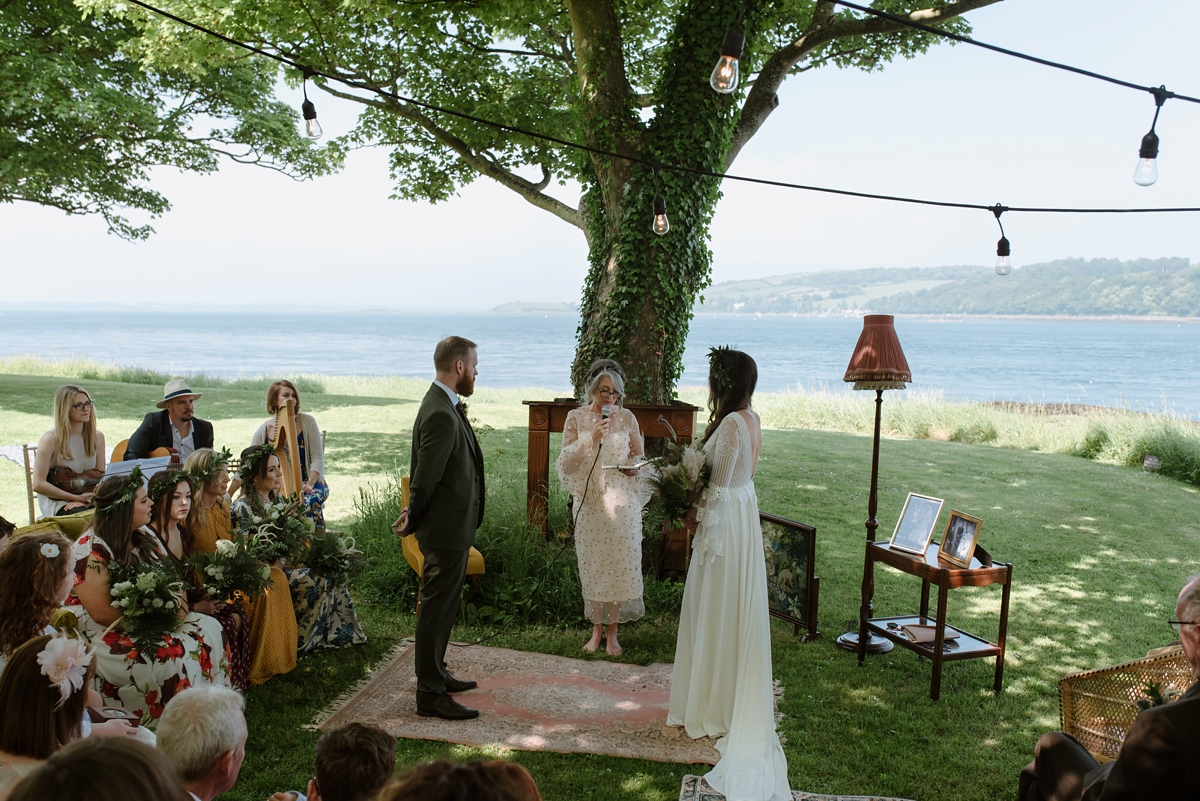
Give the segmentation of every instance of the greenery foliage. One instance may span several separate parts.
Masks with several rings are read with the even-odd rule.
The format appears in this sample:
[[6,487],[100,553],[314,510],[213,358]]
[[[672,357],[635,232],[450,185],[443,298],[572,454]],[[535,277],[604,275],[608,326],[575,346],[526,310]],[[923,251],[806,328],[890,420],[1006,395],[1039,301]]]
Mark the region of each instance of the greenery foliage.
[[342,152],[338,147],[318,149],[298,133],[296,110],[273,99],[276,68],[257,59],[208,57],[202,67],[193,59],[173,64],[155,58],[145,48],[140,25],[124,13],[98,14],[95,6],[63,0],[0,3],[0,189],[0,202],[26,201],[57,208],[69,214],[100,214],[111,232],[128,239],[146,239],[153,229],[130,222],[122,213],[131,209],[155,218],[170,208],[167,199],[148,185],[150,168],[164,165],[197,172],[215,172],[221,152],[241,162],[262,164],[306,178],[324,173],[340,163]]
[[123,633],[141,649],[146,650],[163,646],[163,636],[176,630],[181,623],[180,612],[185,590],[183,581],[169,564],[153,560],[122,565],[114,559],[108,565],[112,603],[121,613],[120,623]]
[[239,593],[251,602],[261,596],[270,585],[270,568],[262,562],[249,539],[243,534],[234,532],[229,540],[219,540],[213,553],[196,550],[188,559],[188,566],[199,576],[201,588],[214,600],[230,601]]

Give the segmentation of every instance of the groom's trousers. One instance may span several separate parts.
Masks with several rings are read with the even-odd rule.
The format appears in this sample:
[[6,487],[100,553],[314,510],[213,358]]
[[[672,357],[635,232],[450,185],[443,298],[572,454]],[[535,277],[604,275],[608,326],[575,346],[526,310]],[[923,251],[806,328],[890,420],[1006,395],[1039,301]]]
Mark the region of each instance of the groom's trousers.
[[415,644],[415,669],[417,680],[417,693],[444,694],[446,678],[445,654],[458,609],[467,569],[470,550],[454,551],[423,549],[424,563],[419,611],[416,623]]

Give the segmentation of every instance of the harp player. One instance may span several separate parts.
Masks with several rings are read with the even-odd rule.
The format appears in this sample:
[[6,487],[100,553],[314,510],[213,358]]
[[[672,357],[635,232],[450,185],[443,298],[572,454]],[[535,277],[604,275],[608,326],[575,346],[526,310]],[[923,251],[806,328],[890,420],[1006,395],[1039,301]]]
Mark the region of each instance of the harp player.
[[324,528],[323,506],[329,495],[329,488],[324,479],[323,438],[319,425],[312,415],[301,412],[300,396],[296,386],[288,380],[277,380],[268,389],[266,402],[267,410],[272,416],[262,423],[254,433],[251,444],[256,446],[269,442],[275,437],[276,415],[286,408],[288,401],[292,402],[295,416],[292,422],[297,435],[301,478],[303,482],[302,497],[308,515],[319,528]]

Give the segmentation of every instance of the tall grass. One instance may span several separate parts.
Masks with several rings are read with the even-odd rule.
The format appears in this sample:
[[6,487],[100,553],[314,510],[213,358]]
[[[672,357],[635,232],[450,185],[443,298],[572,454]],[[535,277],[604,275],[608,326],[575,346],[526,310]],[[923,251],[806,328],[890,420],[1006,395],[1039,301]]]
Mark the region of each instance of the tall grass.
[[326,377],[313,375],[240,377],[235,379],[213,376],[202,372],[184,373],[165,373],[140,367],[98,363],[90,360],[72,359],[47,361],[36,356],[26,356],[0,359],[0,374],[53,376],[76,380],[92,380],[144,385],[162,385],[173,379],[185,378],[191,388],[223,388],[265,391],[276,378],[286,377],[293,381],[302,393],[324,394]]

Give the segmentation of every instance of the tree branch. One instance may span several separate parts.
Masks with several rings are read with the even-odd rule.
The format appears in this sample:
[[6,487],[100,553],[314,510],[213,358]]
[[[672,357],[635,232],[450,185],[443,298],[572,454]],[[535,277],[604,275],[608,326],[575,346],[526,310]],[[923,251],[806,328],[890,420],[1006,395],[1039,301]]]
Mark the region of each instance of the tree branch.
[[[890,33],[906,30],[907,26],[891,20],[875,17],[839,19],[834,14],[837,5],[827,0],[818,0],[810,25],[799,39],[780,49],[770,56],[759,72],[743,106],[739,122],[726,157],[726,170],[732,165],[740,151],[757,132],[778,104],[776,93],[783,81],[799,62],[820,46],[841,38]],[[1003,0],[959,0],[952,5],[936,9],[927,8],[910,13],[907,19],[927,25],[934,25]]]
[[[534,183],[512,172],[485,154],[473,151],[464,141],[440,126],[432,119],[414,107],[382,94],[375,98],[363,97],[338,90],[321,82],[321,88],[335,97],[386,111],[413,122],[429,133],[441,144],[453,150],[462,162],[475,171],[492,179],[521,196],[529,203],[550,213],[579,228],[583,229],[583,220],[578,209],[571,207],[542,191],[550,183],[550,176],[545,165],[540,165],[544,176],[540,182]],[[381,87],[368,86],[379,94],[385,90]]]

